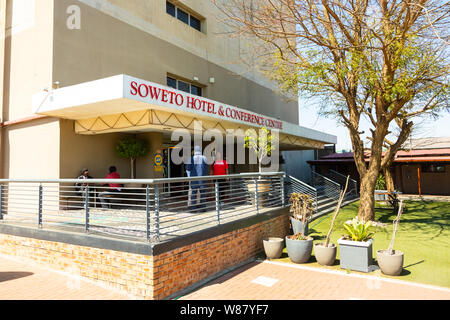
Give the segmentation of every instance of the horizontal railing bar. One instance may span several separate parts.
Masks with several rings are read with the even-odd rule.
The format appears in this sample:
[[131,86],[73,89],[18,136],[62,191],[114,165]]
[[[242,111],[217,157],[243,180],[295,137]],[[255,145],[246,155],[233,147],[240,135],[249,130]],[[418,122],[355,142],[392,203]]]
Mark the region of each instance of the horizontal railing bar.
[[272,172],[268,173],[247,173],[235,174],[223,176],[212,176],[190,177],[177,178],[155,179],[89,179],[85,180],[77,179],[40,179],[0,179],[0,183],[69,183],[81,183],[79,182],[90,184],[94,183],[103,184],[113,183],[114,184],[121,184],[132,183],[153,185],[155,184],[172,183],[188,181],[199,181],[216,180],[225,178],[246,178],[253,177],[257,178],[261,176],[263,177],[272,176],[283,176],[286,174],[282,172]]

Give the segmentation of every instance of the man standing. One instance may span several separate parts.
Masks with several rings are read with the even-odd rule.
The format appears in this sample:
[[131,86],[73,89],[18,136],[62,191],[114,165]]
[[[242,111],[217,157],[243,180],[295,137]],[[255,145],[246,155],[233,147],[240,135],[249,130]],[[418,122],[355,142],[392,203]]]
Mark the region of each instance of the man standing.
[[[113,183],[109,183],[104,186],[109,185],[109,189],[100,193],[99,194],[99,198],[102,205],[102,208],[109,208],[106,197],[107,198],[111,197],[116,193],[121,192],[121,185],[119,184]],[[117,173],[117,169],[114,165],[109,168],[109,174],[104,178],[107,179],[120,179],[120,175]]]
[[[189,164],[186,165],[186,170],[190,172],[190,177],[206,176],[208,173],[208,167],[206,158],[202,153],[200,146],[194,146],[194,154],[191,159]],[[201,209],[201,213],[206,211],[206,201],[205,197],[206,189],[206,185],[205,181],[192,181],[191,184],[192,191],[191,198],[191,203],[192,207],[189,209],[197,210]],[[198,204],[197,197],[197,193],[200,193],[200,201],[201,205]]]

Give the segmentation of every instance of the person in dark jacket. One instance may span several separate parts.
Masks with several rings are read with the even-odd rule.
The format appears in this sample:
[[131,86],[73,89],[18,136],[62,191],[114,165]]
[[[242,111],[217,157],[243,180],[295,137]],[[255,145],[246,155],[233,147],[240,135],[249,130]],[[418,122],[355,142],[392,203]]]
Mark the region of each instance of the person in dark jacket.
[[[186,165],[186,170],[190,172],[190,177],[207,176],[208,174],[208,168],[207,161],[206,157],[202,154],[200,146],[194,146],[194,154],[191,158],[190,163]],[[201,209],[202,212],[206,211],[205,206],[206,207],[205,203],[206,201],[205,197],[206,189],[206,181],[192,181],[191,184],[192,191],[191,196],[191,206],[190,210],[197,210]],[[200,193],[200,204],[198,203],[197,198],[197,193]]]

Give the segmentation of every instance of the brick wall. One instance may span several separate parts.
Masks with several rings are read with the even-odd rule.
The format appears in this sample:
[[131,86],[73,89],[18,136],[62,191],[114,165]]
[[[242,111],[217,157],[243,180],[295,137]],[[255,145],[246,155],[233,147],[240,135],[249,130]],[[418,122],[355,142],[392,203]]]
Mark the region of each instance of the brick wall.
[[270,236],[284,237],[289,232],[289,221],[287,215],[281,215],[265,221],[170,250],[157,255],[144,255],[96,248],[43,240],[0,234],[0,253],[29,259],[52,268],[80,275],[113,288],[123,290],[137,297],[148,299],[162,299],[190,286],[223,270],[237,265],[254,257],[263,250],[262,238]]
[[155,299],[162,299],[221,271],[239,264],[255,256],[263,250],[262,238],[270,236],[276,236],[283,237],[287,235],[289,231],[289,221],[287,216],[283,215],[260,223],[186,246],[155,256],[154,255]]
[[13,256],[26,258],[43,265],[100,282],[112,288],[122,290],[138,297],[151,297],[153,293],[152,286],[152,277],[147,276],[153,271],[153,257],[122,252],[68,244],[64,243],[33,239],[1,234],[0,237],[0,253]]

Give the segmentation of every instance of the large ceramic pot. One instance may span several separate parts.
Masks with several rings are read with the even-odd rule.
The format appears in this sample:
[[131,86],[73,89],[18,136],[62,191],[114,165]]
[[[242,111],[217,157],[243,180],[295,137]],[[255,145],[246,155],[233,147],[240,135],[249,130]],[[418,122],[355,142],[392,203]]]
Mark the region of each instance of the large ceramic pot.
[[339,246],[340,258],[340,267],[343,269],[348,269],[356,271],[365,272],[370,272],[370,267],[373,261],[372,254],[372,248],[373,238],[365,242],[345,240],[341,237],[338,241]]
[[[290,219],[293,231],[293,234],[301,233],[303,224],[301,220],[296,219],[291,216]],[[306,221],[305,226],[305,230],[304,234],[307,235],[308,235],[308,221]]]
[[[266,204],[270,189],[270,182],[268,181],[260,180],[262,181],[258,181],[258,205],[263,206]],[[247,188],[250,195],[250,198],[252,205],[255,205],[255,197],[256,185],[254,181],[248,181],[247,184]]]
[[390,255],[388,250],[377,250],[377,261],[382,273],[388,275],[393,276],[397,276],[401,274],[403,267],[404,256],[403,252],[398,250],[394,250],[394,254]]
[[328,266],[332,266],[335,262],[337,249],[336,245],[332,244],[331,244],[327,247],[326,248],[324,243],[318,243],[314,244],[314,251],[315,257],[317,261],[320,265]]
[[268,238],[263,239],[263,244],[265,253],[268,259],[278,259],[281,257],[284,246],[284,238],[270,237]]
[[313,245],[313,239],[309,238],[306,240],[298,240],[290,239],[288,235],[286,238],[286,246],[288,255],[292,262],[297,263],[305,263],[310,259],[312,251]]

